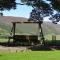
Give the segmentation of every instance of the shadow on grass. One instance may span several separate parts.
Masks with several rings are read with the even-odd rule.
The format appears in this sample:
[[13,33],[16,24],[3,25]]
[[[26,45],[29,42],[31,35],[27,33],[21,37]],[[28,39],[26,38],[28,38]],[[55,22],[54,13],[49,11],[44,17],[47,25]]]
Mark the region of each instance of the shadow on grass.
[[7,43],[9,42],[0,42],[0,46],[12,47],[18,46],[13,43],[14,42]]
[[27,48],[32,50],[33,51],[50,51],[54,49],[59,50],[60,50],[60,40],[55,40],[57,41],[45,41],[45,46],[43,45],[39,45],[29,46],[16,44],[12,42],[8,43],[9,42],[0,42],[0,46],[12,47],[23,46],[27,47]]
[[16,47],[20,46],[24,47],[25,45],[25,47],[32,46],[27,44],[26,45],[18,43],[14,42],[16,43],[12,42],[7,43],[9,42],[0,42],[0,46],[12,47]]
[[12,42],[8,43],[9,42],[0,42],[0,46],[13,47],[22,46],[23,47],[24,46],[28,48],[26,49],[31,49],[33,51],[50,51],[52,49],[48,46],[38,45],[39,46],[35,45],[34,46],[28,45],[30,46],[22,45],[17,45]]
[[45,41],[45,46],[43,45],[35,46],[28,48],[31,49],[33,51],[47,51],[56,50],[60,50],[60,40],[52,40],[54,41],[51,40],[49,41]]
[[46,41],[46,45],[51,47],[52,48],[57,49],[55,50],[60,50],[60,40],[53,40],[51,41]]
[[33,51],[51,51],[52,49],[51,48],[47,46],[40,45],[38,46],[33,46],[28,49],[31,49]]
[[0,56],[2,56],[1,53]]
[[45,41],[45,44],[49,46],[60,46],[60,40],[53,40],[49,41]]

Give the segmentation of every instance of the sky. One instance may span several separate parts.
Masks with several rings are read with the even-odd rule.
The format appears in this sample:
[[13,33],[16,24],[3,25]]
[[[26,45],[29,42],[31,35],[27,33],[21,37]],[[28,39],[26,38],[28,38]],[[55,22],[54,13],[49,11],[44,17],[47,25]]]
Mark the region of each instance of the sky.
[[[3,15],[6,16],[11,16],[18,17],[22,17],[29,18],[30,14],[30,12],[31,12],[33,8],[31,6],[23,5],[17,5],[17,9],[13,10],[12,8],[10,11],[6,10],[3,11]],[[48,17],[47,17],[43,19],[46,21],[48,21]],[[22,2],[20,0],[16,0],[17,3]]]
[[[18,17],[22,17],[29,18],[30,14],[30,12],[31,12],[33,8],[31,6],[23,5],[17,5],[17,9],[13,10],[12,8],[10,11],[6,10],[3,11],[3,15],[6,16],[11,16]],[[45,16],[44,21],[50,21],[47,16],[46,18]],[[22,2],[20,0],[16,0],[17,3]],[[48,1],[47,3],[49,3]],[[45,0],[45,1],[46,1],[47,0]]]
[[17,6],[17,9],[15,10],[11,9],[10,11],[5,10],[4,12],[3,10],[3,15],[6,16],[11,16],[24,17],[29,18],[30,12],[32,11],[32,7],[29,6],[29,7],[25,5],[21,6]]
[[[13,10],[12,8],[9,12],[8,10],[3,11],[3,15],[6,16],[11,16],[20,17],[24,17],[29,18],[30,14],[30,12],[31,12],[33,8],[31,6],[23,5],[17,5],[17,9]],[[21,0],[16,0],[17,3],[21,2],[19,1]]]

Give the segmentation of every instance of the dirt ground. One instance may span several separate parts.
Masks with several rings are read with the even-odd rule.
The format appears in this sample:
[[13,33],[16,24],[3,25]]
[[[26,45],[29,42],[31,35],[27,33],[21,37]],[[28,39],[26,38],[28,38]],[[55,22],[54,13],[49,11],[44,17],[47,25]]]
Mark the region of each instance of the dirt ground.
[[22,52],[27,51],[27,48],[25,47],[20,46],[18,47],[12,47],[0,46],[0,52]]

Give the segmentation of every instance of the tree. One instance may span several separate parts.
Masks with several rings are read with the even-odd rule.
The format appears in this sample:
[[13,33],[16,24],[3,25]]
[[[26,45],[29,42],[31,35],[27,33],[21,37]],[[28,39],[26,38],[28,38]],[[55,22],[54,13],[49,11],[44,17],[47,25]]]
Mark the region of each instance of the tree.
[[51,2],[50,4],[51,4],[53,9],[59,11],[60,13],[60,7],[59,9],[60,5],[60,0],[47,0]]
[[53,20],[51,21],[55,24],[58,24],[56,23],[60,21],[60,13],[57,13],[53,15],[48,19]]
[[[50,16],[50,14],[52,19],[54,14],[55,15],[53,12],[55,11],[53,10],[55,10],[60,13],[60,7],[59,9],[60,5],[60,0],[20,0],[27,5],[32,6],[34,9],[32,10],[31,14],[34,10],[35,9],[38,10],[40,10],[40,18],[42,16],[43,17]],[[22,5],[24,4],[16,3],[16,0],[0,0],[0,9],[1,11],[7,9],[8,10],[12,9],[16,9],[16,5],[18,4]],[[57,19],[56,17],[56,22],[58,22]],[[58,13],[56,13],[57,14],[58,16]],[[47,3],[48,2],[50,3]],[[60,18],[60,17],[59,16],[59,18]],[[60,21],[60,20],[59,19],[59,21]],[[59,15],[60,15],[60,14],[59,14]]]
[[[48,19],[52,20],[53,23],[58,24],[56,23],[60,21],[60,13],[59,15],[60,11],[60,7],[59,9],[60,5],[60,0],[20,0],[24,3],[26,3],[26,5],[34,7],[33,8],[33,9],[31,13],[30,14],[30,19],[28,20],[39,21],[39,26],[41,27],[39,27],[41,30],[40,34],[41,38],[45,37],[43,36],[41,24],[43,24],[40,22],[43,22],[43,18],[47,16],[50,16],[50,18]],[[54,10],[58,12],[54,14]],[[41,34],[42,34],[42,35],[41,36]],[[41,40],[41,39],[40,38],[40,40]],[[43,39],[43,41],[44,41],[44,40]]]
[[51,2],[50,5],[52,6],[52,10],[53,8],[56,12],[55,14],[51,14],[53,15],[51,16],[50,19],[50,21],[51,19],[54,24],[58,24],[56,23],[60,21],[60,0],[47,0]]
[[15,0],[0,0],[0,10],[5,10],[8,9],[6,10],[15,9],[16,8],[16,4]]
[[16,0],[0,0],[0,15],[2,16],[3,15],[2,11],[7,10],[16,9],[16,5],[22,5],[24,4],[16,3]]
[[[43,17],[50,16],[51,16],[52,19],[54,15],[60,15],[60,0],[21,0],[22,2],[27,4],[28,5],[33,7],[36,8],[40,9],[40,10],[43,12],[39,14],[42,14]],[[59,22],[60,20],[59,21],[56,19],[59,19],[54,17],[56,20],[56,22]],[[58,12],[54,14],[54,10]],[[60,18],[60,17],[59,16],[59,18]],[[53,22],[53,21],[52,20],[52,22]]]

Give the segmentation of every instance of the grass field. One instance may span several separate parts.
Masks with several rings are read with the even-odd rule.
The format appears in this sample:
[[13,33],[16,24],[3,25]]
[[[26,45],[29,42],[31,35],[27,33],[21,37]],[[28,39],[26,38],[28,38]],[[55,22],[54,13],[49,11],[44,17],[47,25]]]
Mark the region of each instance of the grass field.
[[[56,50],[52,51],[53,50],[47,51],[31,51],[27,50],[29,51],[18,52],[20,51],[16,52],[11,52],[7,51],[9,52],[5,51],[0,51],[0,60],[60,60],[60,50]],[[7,42],[9,40],[7,39],[0,39],[0,42]],[[50,41],[52,36],[50,35],[47,36],[49,37],[45,36],[45,38],[49,40],[50,38]],[[59,36],[58,34],[57,39],[60,39],[60,35]]]
[[28,51],[24,52],[19,52],[15,53],[7,52],[0,52],[0,60],[60,60],[60,51]]
[[[51,40],[52,40],[52,36],[54,36],[52,34],[48,34],[44,36],[46,38],[44,39]],[[60,40],[60,35],[54,35],[56,36],[56,40]]]

